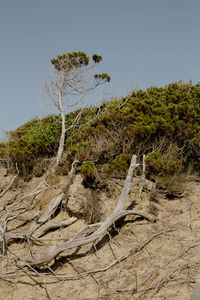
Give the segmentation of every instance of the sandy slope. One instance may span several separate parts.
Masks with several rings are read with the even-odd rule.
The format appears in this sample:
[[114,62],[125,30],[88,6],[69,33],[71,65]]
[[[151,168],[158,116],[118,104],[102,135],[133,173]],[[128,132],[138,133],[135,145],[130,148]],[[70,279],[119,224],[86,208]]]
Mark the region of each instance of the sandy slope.
[[[160,194],[156,202],[149,202],[150,192],[146,189],[142,194],[141,199],[138,198],[139,185],[133,186],[126,205],[132,204],[138,209],[156,214],[159,220],[154,224],[138,217],[130,216],[123,221],[118,223],[107,235],[98,240],[94,249],[90,244],[74,250],[66,251],[55,261],[51,262],[48,276],[27,276],[25,272],[20,270],[16,271],[16,264],[11,260],[0,259],[0,299],[30,300],[47,299],[57,300],[62,299],[82,300],[91,299],[160,299],[183,300],[190,296],[196,278],[200,277],[200,207],[199,203],[200,197],[200,183],[196,181],[189,181],[185,183],[183,196],[170,201]],[[54,180],[53,184],[57,184],[56,188],[46,190],[35,197],[29,197],[22,202],[16,213],[22,212],[23,216],[29,217],[36,213],[40,214],[44,211],[52,197],[58,194],[62,191],[66,181],[67,177],[59,177]],[[60,238],[69,239],[81,228],[85,221],[83,216],[79,220],[69,227],[50,232],[43,237],[44,245],[31,245],[32,254],[38,257],[58,241],[52,240]],[[80,175],[77,175],[68,195],[63,203],[61,210],[53,219],[58,220],[69,218],[66,208],[66,204],[69,200],[72,207],[84,209],[83,198],[88,196],[91,192],[82,186]],[[116,180],[110,183],[110,191],[98,191],[99,207],[102,219],[109,215],[117,203],[124,181]],[[0,208],[20,192],[24,194],[38,186],[45,187],[45,181],[39,177],[28,183],[18,181],[6,195],[0,199]],[[30,257],[29,247],[21,241],[9,246],[8,256]],[[16,220],[8,224],[9,232],[26,232],[30,227],[30,222]],[[0,169],[0,186],[1,190],[9,181],[12,176],[5,176],[5,169]],[[93,273],[86,274],[89,270]],[[53,274],[57,273],[57,279]],[[30,272],[26,267],[25,271]]]

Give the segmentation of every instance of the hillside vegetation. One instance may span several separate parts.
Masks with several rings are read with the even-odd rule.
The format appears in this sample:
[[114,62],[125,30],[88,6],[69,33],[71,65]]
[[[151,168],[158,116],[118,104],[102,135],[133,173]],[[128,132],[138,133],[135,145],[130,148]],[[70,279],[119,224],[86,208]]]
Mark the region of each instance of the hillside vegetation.
[[[192,85],[192,83],[177,82],[164,87],[151,87],[144,91],[140,90],[120,99],[114,99],[109,102],[105,102],[99,107],[84,108],[78,124],[68,131],[65,143],[65,152],[62,162],[56,171],[66,174],[70,170],[71,164],[76,157],[82,164],[81,169],[84,175],[94,179],[98,176],[125,176],[133,153],[141,160],[144,153],[146,156],[147,176],[154,178],[160,177],[160,181],[166,185],[169,177],[181,175],[189,170],[199,171],[200,137],[200,84]],[[28,180],[34,175],[41,176],[48,166],[50,159],[55,156],[58,147],[61,128],[60,116],[50,115],[40,120],[36,118],[26,123],[15,130],[8,133],[8,142],[0,144],[0,157],[6,159],[10,167],[14,169],[16,162],[21,175]],[[76,111],[66,115],[67,126],[71,126],[81,111]]]
[[[42,119],[35,118],[16,129],[7,133],[6,141],[0,144],[0,288],[2,297],[16,299],[73,299],[111,299],[139,300],[154,299],[172,299],[181,300],[190,297],[195,282],[200,276],[199,250],[200,212],[199,204],[200,188],[199,174],[200,132],[200,84],[177,82],[161,88],[152,87],[144,91],[135,91],[125,97],[102,103],[100,107],[95,106],[72,112],[66,115],[49,115]],[[56,160],[61,137],[63,116],[67,126],[64,142],[65,147],[60,156],[59,162]]]

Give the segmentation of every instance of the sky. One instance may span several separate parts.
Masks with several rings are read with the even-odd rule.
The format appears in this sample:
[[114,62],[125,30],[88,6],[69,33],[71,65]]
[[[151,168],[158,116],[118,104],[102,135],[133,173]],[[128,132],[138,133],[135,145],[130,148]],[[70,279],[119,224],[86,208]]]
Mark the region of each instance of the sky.
[[45,105],[45,97],[42,87],[42,80],[50,75],[50,60],[60,54],[76,51],[83,51],[89,56],[95,53],[100,54],[103,59],[96,69],[97,73],[106,72],[111,76],[111,82],[103,86],[99,89],[88,95],[87,100],[88,105],[95,104],[102,98],[109,100],[115,97],[125,96],[133,90],[140,89],[145,89],[151,86],[164,86],[172,82],[181,80],[186,81],[192,80],[194,84],[200,81],[200,19],[200,0],[64,0],[0,0],[0,138],[5,137],[5,132],[14,129],[35,117],[42,117],[47,114],[56,112],[53,107]]

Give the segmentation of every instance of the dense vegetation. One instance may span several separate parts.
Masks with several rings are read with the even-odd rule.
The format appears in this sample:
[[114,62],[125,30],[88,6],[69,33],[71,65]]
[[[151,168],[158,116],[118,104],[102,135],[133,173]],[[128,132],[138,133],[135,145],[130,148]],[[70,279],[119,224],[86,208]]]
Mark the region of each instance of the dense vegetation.
[[[65,144],[65,153],[63,157],[62,166],[66,173],[75,157],[82,163],[81,171],[87,177],[87,172],[94,177],[103,174],[107,176],[124,176],[128,168],[131,156],[134,152],[141,160],[142,154],[146,154],[147,175],[151,177],[173,176],[185,172],[189,168],[198,171],[200,161],[200,84],[193,85],[189,83],[180,82],[170,84],[164,87],[151,87],[144,91],[140,90],[132,93],[126,97],[103,103],[100,108],[92,107],[84,110],[79,121],[79,125],[67,132]],[[45,167],[44,160],[48,163],[48,159],[55,156],[58,146],[61,129],[61,121],[59,116],[50,115],[41,120],[34,119],[15,130],[8,133],[8,143],[0,143],[0,157],[6,159],[11,167],[17,164],[22,176],[26,177],[34,174],[41,175]],[[67,126],[71,125],[79,113],[78,111],[66,115]],[[39,165],[42,172],[35,172]]]

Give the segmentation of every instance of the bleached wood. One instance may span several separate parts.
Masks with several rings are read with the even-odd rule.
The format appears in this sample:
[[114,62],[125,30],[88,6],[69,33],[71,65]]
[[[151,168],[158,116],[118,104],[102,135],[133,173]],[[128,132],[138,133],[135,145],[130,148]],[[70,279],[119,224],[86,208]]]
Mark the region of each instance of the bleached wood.
[[138,165],[136,162],[136,157],[137,156],[133,155],[131,161],[129,169],[123,189],[117,205],[113,212],[106,219],[106,220],[101,223],[97,230],[90,235],[82,238],[73,238],[69,241],[56,244],[45,254],[41,258],[34,260],[28,262],[32,266],[36,266],[48,264],[49,262],[62,252],[69,249],[93,242],[106,232],[109,227],[119,219],[127,215],[138,215],[144,217],[150,221],[154,221],[157,219],[153,216],[142,212],[137,210],[124,210],[125,202],[130,190],[132,183],[132,178],[133,172]]
[[195,283],[194,287],[190,300],[200,300],[200,281],[198,280],[196,280]]
[[62,221],[58,222],[49,222],[42,227],[36,232],[35,233],[33,236],[34,238],[38,238],[42,236],[48,231],[52,229],[63,227],[66,227],[72,224],[76,221],[77,221],[77,218],[76,217],[72,217],[67,220]]
[[49,204],[46,211],[45,212],[38,220],[35,224],[34,223],[30,229],[29,228],[28,235],[30,235],[35,231],[43,224],[53,215],[60,204],[63,198],[64,194],[65,193],[62,193],[52,199]]
[[7,193],[7,192],[10,188],[14,182],[18,175],[18,174],[14,176],[9,183],[8,186],[6,186],[0,194],[0,198],[1,197]]
[[123,189],[121,194],[117,205],[113,213],[115,213],[124,209],[125,202],[130,190],[132,183],[132,179],[133,171],[140,165],[136,163],[136,160],[137,156],[133,154],[130,165],[126,179]]
[[64,148],[65,137],[66,129],[65,112],[63,107],[63,103],[62,98],[63,98],[62,91],[64,84],[64,76],[62,73],[61,82],[58,88],[58,107],[61,115],[62,125],[61,134],[60,138],[58,151],[57,154],[56,161],[57,165],[58,165],[61,159]]

